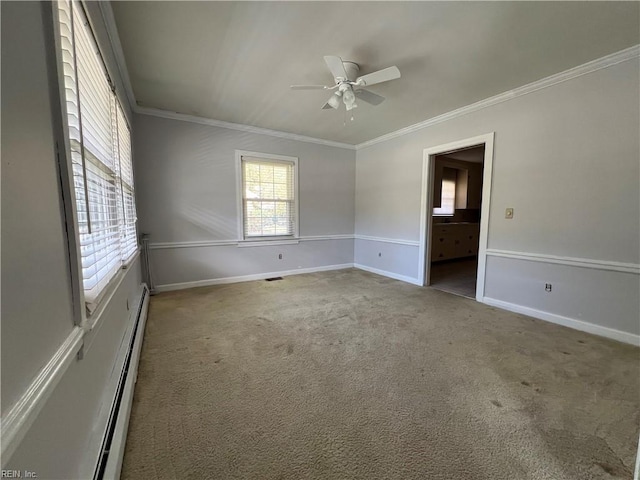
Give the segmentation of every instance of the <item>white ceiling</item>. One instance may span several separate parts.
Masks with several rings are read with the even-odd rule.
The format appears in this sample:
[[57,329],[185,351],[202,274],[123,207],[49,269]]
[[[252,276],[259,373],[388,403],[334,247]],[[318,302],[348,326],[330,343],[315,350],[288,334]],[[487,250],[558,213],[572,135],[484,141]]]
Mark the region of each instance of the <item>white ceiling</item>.
[[[357,144],[492,96],[640,43],[639,2],[172,2],[139,2],[119,1],[112,4],[134,92],[139,105],[347,143]],[[289,91],[289,84],[333,84],[322,57],[329,54],[359,63],[362,74],[397,64],[403,78],[369,88],[388,99],[376,108],[359,101],[354,120],[344,125],[345,111],[320,110],[329,95],[323,91]]]

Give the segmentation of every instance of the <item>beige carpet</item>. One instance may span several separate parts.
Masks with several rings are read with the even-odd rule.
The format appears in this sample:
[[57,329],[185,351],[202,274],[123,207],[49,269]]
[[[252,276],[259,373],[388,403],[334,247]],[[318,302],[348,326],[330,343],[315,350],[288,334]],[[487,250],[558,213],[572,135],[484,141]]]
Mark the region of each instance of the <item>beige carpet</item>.
[[354,269],[288,277],[276,282],[263,281],[201,288],[161,294],[152,299],[137,383],[122,474],[123,479],[546,479],[550,480],[632,478],[640,421],[640,349],[489,307],[461,297],[426,288],[421,288]]

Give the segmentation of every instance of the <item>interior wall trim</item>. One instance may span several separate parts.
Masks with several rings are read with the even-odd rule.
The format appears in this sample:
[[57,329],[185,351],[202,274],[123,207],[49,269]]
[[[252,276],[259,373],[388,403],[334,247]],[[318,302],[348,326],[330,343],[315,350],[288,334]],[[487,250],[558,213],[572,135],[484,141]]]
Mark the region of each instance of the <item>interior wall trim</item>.
[[583,268],[629,273],[631,274],[640,275],[640,264],[588,259],[582,258],[531,253],[494,249],[487,249],[487,255],[491,256],[554,264],[565,265]]
[[640,44],[628,48],[550,76],[463,107],[386,134],[356,145],[356,150],[358,150],[432,126],[516,98],[605,68],[640,57]]
[[156,285],[156,292],[164,292],[192,288],[224,284],[237,283],[249,281],[262,280],[273,277],[294,275],[352,268],[354,267],[353,263],[348,263],[344,264],[339,264],[297,269],[293,270],[272,272],[248,275],[210,279],[170,284]]
[[3,469],[15,451],[47,401],[82,347],[84,330],[77,325],[71,331],[63,343],[48,362],[40,371],[17,402],[2,418],[1,445],[0,455]]
[[356,149],[355,145],[338,142],[286,132],[248,125],[233,123],[191,115],[188,115],[155,108],[143,107],[136,105],[134,108],[134,112],[139,114],[205,125],[257,134],[266,135],[273,137],[340,148],[352,150]]
[[109,38],[110,45],[122,83],[124,87],[126,97],[128,101],[131,112],[134,112],[137,105],[126,63],[124,54],[117,29],[116,23],[112,7],[110,2],[98,2],[103,21]]
[[640,336],[630,333],[563,316],[508,302],[488,297],[483,297],[482,302],[488,305],[532,317],[574,329],[608,338],[636,346],[640,346]]
[[401,281],[418,286],[422,286],[419,279],[399,274],[392,272],[371,267],[366,265],[354,263],[354,268],[390,278]]
[[139,106],[135,98],[126,63],[111,7],[105,7],[101,6],[102,12],[115,56],[132,110],[136,113],[197,123],[225,128],[262,134],[283,138],[353,150],[358,150],[464,115],[471,113],[538,90],[636,58],[640,57],[640,45],[636,45],[528,84],[426,120],[355,145],[322,139],[263,128],[188,115],[158,109]]
[[333,240],[354,240],[354,234],[330,234],[328,235],[304,236],[299,237],[299,241],[312,241]]
[[[276,240],[272,241],[255,242],[247,244],[243,241],[235,240],[212,240],[210,241],[176,242],[161,242],[151,243],[149,247],[151,249],[197,248],[202,247],[229,246],[242,246],[243,248],[282,245],[283,241]],[[294,243],[309,241],[338,240],[349,240],[355,237],[351,234],[336,234],[334,235],[303,236],[290,240],[285,240],[284,244]]]
[[363,235],[354,235],[355,239],[360,240],[372,241],[386,243],[403,245],[410,246],[419,246],[421,242],[417,241],[398,239],[379,237]]

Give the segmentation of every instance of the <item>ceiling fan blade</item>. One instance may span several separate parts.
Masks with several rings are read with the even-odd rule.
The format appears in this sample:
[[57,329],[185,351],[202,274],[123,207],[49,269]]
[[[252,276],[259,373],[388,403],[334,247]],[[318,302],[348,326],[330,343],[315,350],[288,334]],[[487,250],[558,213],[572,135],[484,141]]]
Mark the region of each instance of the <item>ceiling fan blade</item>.
[[368,86],[388,81],[395,79],[400,78],[401,75],[399,70],[396,66],[392,66],[363,76],[358,78],[356,81],[357,84],[365,86]]
[[372,105],[378,105],[384,101],[386,97],[383,97],[367,90],[355,90],[356,97]]
[[293,90],[305,90],[328,89],[329,87],[322,85],[292,85],[289,87]]
[[324,59],[335,80],[337,82],[339,78],[345,81],[348,77],[341,58],[337,56],[324,56]]

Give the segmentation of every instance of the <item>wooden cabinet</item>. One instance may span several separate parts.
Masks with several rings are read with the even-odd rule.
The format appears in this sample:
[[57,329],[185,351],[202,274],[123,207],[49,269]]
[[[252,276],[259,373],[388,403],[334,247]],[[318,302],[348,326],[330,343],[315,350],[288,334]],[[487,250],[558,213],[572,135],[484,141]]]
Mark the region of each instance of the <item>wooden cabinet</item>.
[[468,257],[477,255],[478,251],[479,233],[479,224],[457,223],[452,224],[434,224],[432,231],[431,256],[431,260],[435,262],[445,260]]

